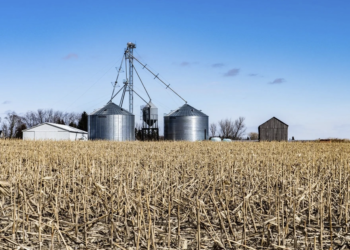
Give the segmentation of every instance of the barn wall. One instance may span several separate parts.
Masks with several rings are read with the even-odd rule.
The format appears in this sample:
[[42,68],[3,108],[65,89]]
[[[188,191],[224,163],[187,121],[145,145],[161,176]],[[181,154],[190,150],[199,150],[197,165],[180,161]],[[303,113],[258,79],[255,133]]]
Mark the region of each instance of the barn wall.
[[79,133],[70,133],[70,139],[71,141],[84,140],[84,139],[87,140],[88,136],[87,134]]
[[285,124],[274,118],[271,119],[260,126],[259,127],[259,140],[264,141],[287,141],[288,139],[288,125]]
[[68,140],[70,139],[69,132],[65,131],[35,131],[35,140]]
[[70,140],[70,137],[69,132],[65,131],[27,131],[23,132],[23,140],[66,140]]
[[36,127],[31,128],[27,131],[23,131],[23,140],[56,140],[54,141],[63,140],[79,140],[83,137],[87,139],[87,133],[82,133],[70,132],[61,128],[55,127],[47,124],[43,124]]
[[259,135],[260,140],[275,141],[279,141],[288,140],[288,129],[262,129],[261,127]]
[[26,132],[23,132],[23,140],[34,140],[35,138],[35,132],[28,131],[24,131]]

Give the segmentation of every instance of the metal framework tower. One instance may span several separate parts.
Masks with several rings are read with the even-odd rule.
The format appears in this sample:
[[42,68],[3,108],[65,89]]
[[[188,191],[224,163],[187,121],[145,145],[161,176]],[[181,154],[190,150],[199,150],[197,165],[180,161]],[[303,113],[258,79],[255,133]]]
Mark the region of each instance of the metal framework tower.
[[129,42],[127,44],[127,48],[126,59],[130,60],[129,61],[129,77],[128,82],[129,100],[129,112],[132,113],[133,113],[133,74],[134,67],[133,64],[133,49],[136,48],[136,44]]
[[[124,51],[124,55],[121,61],[116,79],[113,85],[113,89],[111,97],[109,103],[122,91],[122,95],[120,101],[120,107],[123,107],[124,98],[127,91],[129,92],[129,112],[133,114],[133,92],[144,101],[147,105],[151,105],[150,111],[155,112],[155,106],[151,102],[151,98],[143,82],[140,77],[140,76],[133,63],[135,59],[140,65],[154,76],[154,79],[157,79],[166,86],[166,88],[170,90],[180,98],[186,103],[188,102],[184,99],[176,92],[170,87],[170,84],[166,84],[163,80],[159,78],[159,74],[156,74],[149,69],[146,64],[141,63],[138,59],[133,56],[133,51],[137,45],[131,42],[127,42],[127,47]],[[133,88],[133,75],[134,69],[137,76],[145,90],[146,93],[150,101],[147,101],[140,96]],[[116,92],[116,88],[118,87],[118,80],[119,76],[122,71],[124,61],[125,59],[125,70],[126,78],[123,82],[123,87]],[[128,68],[129,65],[129,70]]]

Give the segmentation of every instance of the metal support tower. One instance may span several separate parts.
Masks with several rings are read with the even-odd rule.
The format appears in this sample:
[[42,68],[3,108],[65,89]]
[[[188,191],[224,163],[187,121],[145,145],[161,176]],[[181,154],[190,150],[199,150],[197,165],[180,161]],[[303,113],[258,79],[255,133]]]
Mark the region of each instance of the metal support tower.
[[126,59],[129,59],[129,77],[128,82],[129,100],[129,112],[133,114],[133,75],[134,66],[133,65],[133,49],[136,48],[136,44],[129,42],[127,44],[127,48]]

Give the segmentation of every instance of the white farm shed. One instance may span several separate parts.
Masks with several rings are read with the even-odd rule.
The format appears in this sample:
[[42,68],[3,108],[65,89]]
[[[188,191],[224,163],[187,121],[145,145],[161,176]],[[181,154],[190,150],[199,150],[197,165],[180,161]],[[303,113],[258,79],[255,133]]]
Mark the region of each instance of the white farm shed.
[[88,138],[88,133],[85,131],[81,130],[65,125],[58,124],[54,123],[43,123],[28,129],[24,130],[23,131],[23,140],[68,140],[72,141],[81,140],[87,140]]

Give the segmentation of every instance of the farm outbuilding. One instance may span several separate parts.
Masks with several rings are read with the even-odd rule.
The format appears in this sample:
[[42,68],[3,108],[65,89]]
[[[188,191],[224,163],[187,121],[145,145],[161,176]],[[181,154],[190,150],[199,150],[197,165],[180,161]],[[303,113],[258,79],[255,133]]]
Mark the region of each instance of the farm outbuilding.
[[23,140],[68,140],[72,141],[81,140],[87,140],[88,138],[88,134],[87,132],[70,126],[53,123],[43,123],[23,131]]
[[258,131],[259,129],[259,141],[287,141],[288,139],[288,125],[275,117],[273,117],[267,121],[259,126]]

